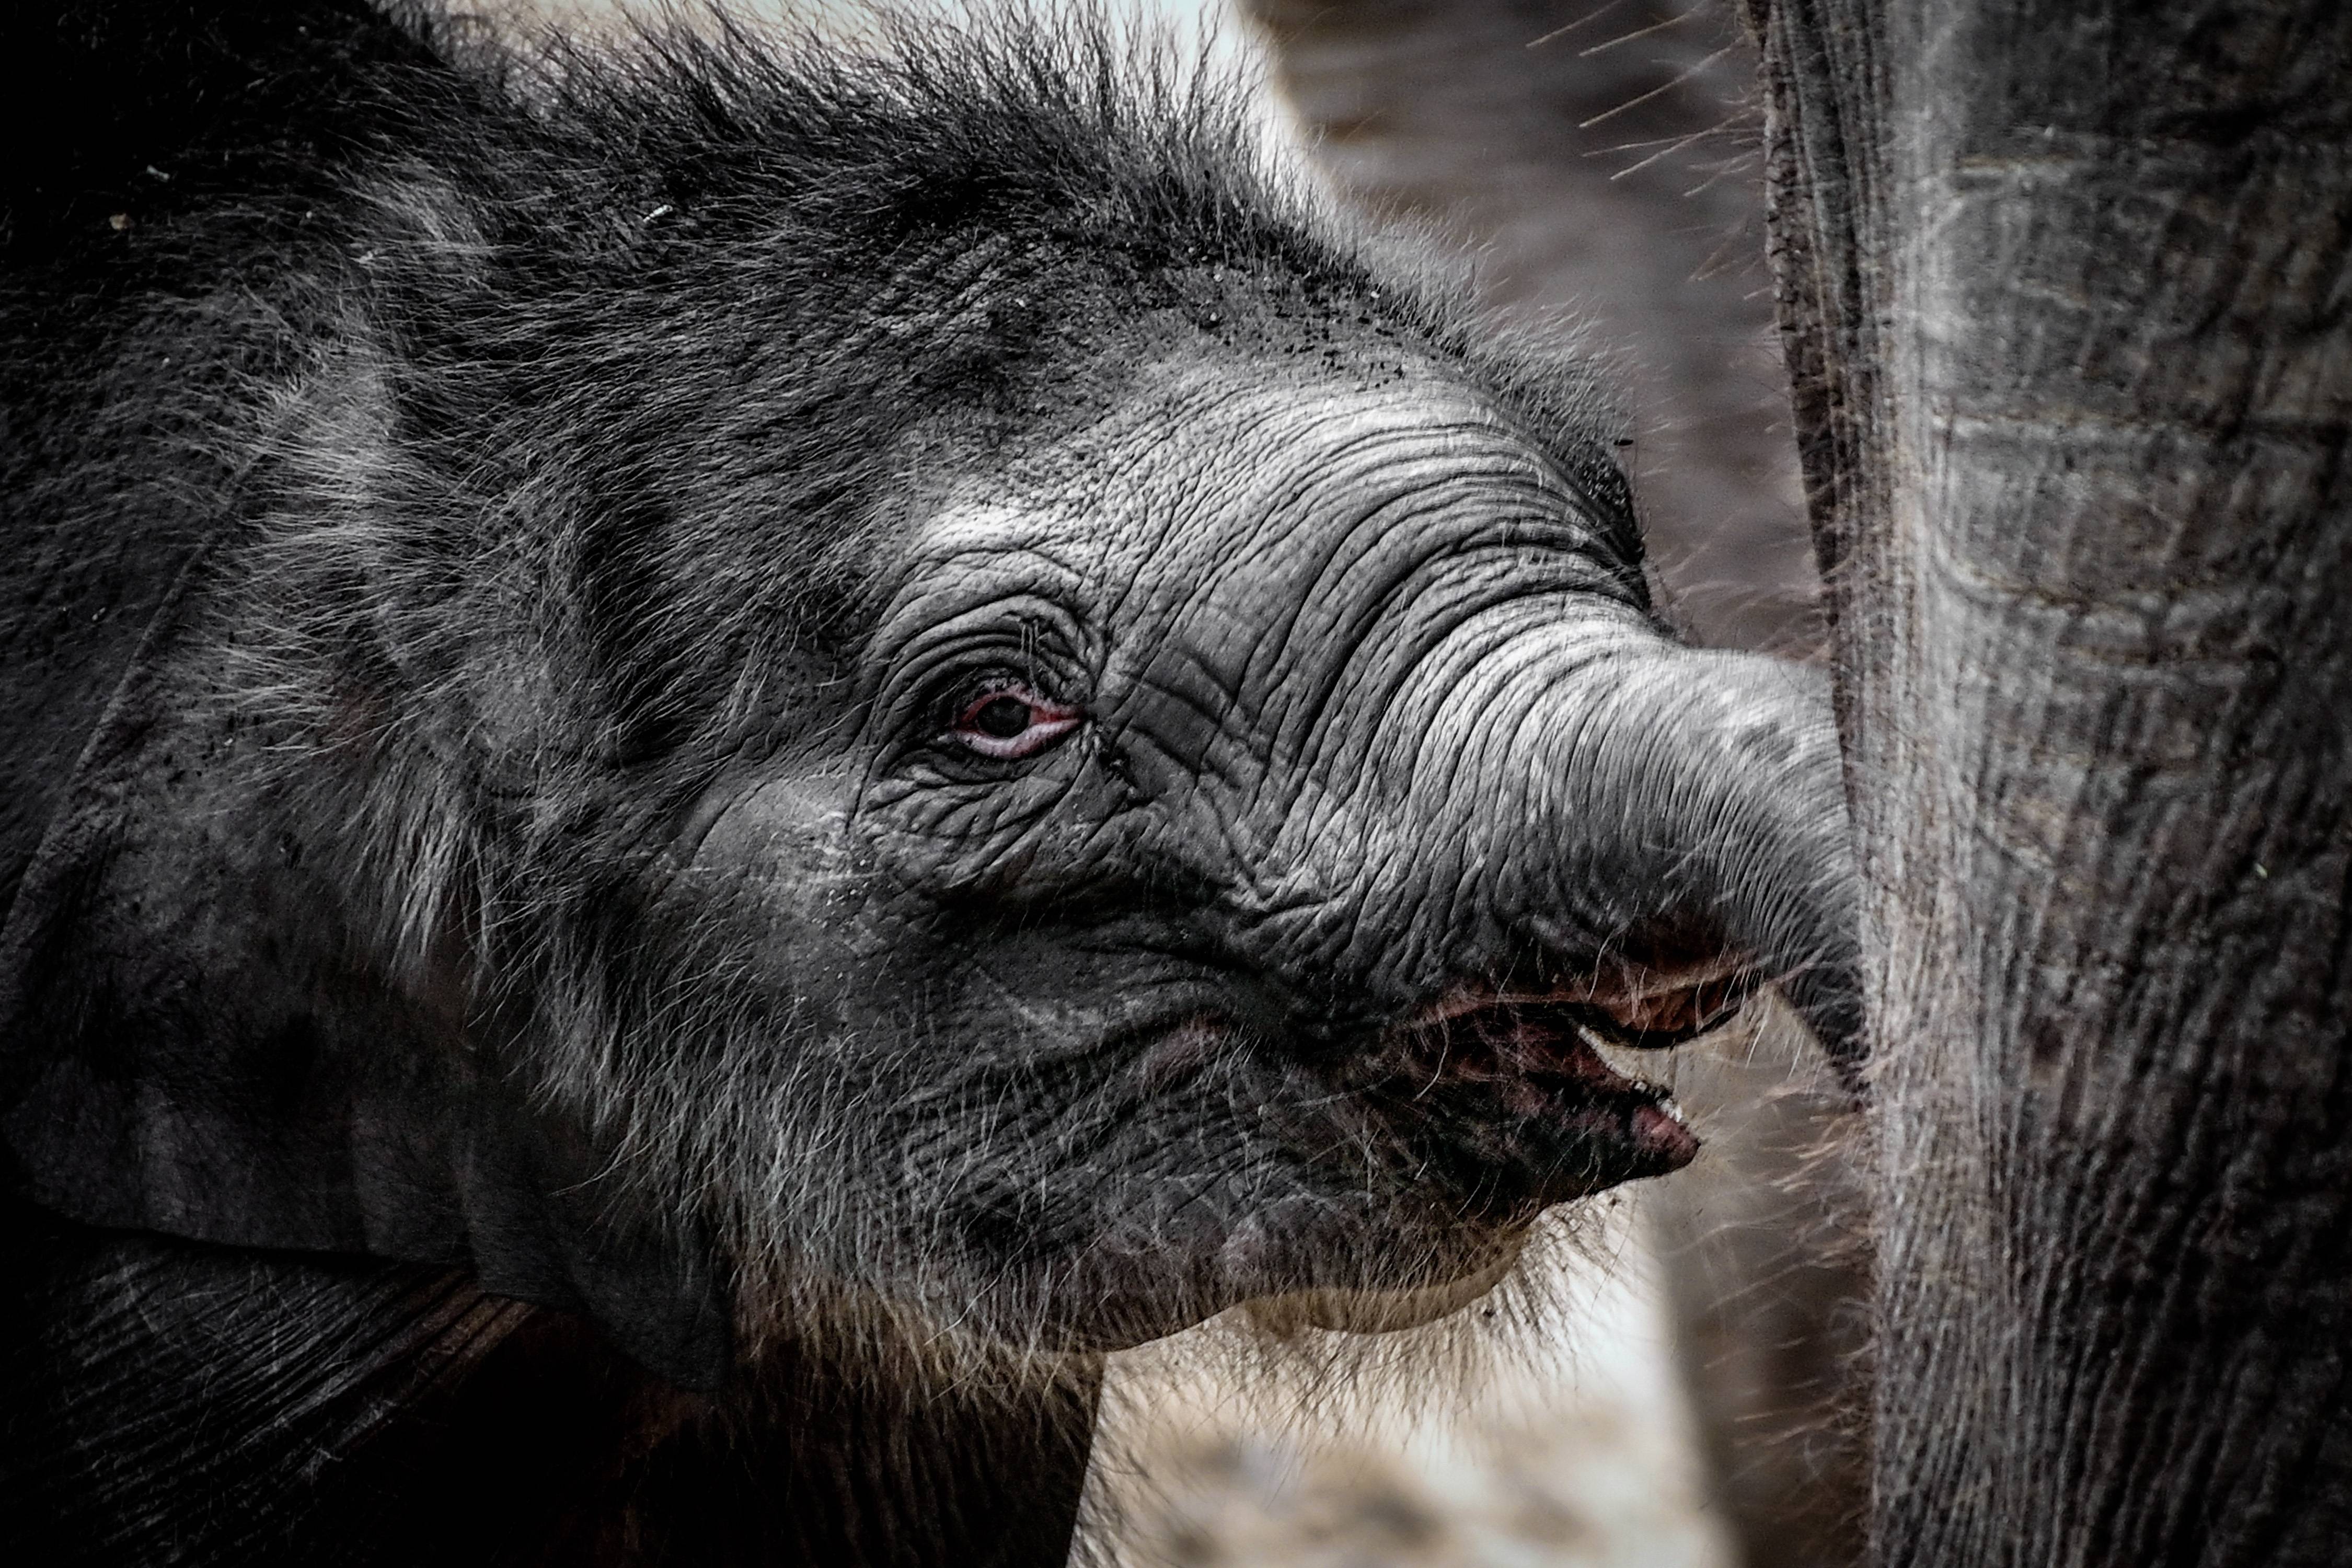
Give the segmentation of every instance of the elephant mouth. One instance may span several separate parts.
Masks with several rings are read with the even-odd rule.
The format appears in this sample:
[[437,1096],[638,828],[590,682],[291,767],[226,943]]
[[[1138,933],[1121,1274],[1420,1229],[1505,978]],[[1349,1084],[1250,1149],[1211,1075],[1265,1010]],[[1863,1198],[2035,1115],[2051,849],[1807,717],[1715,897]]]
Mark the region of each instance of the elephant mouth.
[[[1544,1208],[1687,1165],[1700,1146],[1665,1088],[1646,1076],[1659,1054],[1722,1025],[1755,988],[1744,965],[1703,970],[1632,971],[1595,982],[1516,987],[1491,982],[1459,984],[1371,1034],[1305,1042],[1254,1032],[1214,1009],[1192,1009],[1152,1028],[1133,1068],[1131,1096],[1171,1097],[1234,1117],[1244,1133],[1232,1145],[1264,1154],[1184,1182],[1066,1180],[967,1199],[964,1222],[990,1255],[1055,1258],[1047,1318],[1089,1349],[1139,1344],[1249,1301],[1258,1326],[1282,1336],[1310,1327],[1363,1332],[1412,1326],[1458,1310],[1507,1273],[1528,1226]],[[1125,1095],[1103,1141],[1112,1150],[1139,1124]],[[1122,1168],[1107,1154],[1090,1171]]]
[[1622,1182],[1676,1170],[1695,1158],[1700,1142],[1643,1057],[1655,1056],[1718,1027],[1743,1005],[1756,984],[1744,966],[1727,963],[1675,974],[1641,972],[1579,984],[1521,992],[1484,985],[1456,988],[1390,1030],[1366,1087],[1423,1151],[1443,1145],[1459,1186],[1488,1205],[1521,1210],[1586,1195]]

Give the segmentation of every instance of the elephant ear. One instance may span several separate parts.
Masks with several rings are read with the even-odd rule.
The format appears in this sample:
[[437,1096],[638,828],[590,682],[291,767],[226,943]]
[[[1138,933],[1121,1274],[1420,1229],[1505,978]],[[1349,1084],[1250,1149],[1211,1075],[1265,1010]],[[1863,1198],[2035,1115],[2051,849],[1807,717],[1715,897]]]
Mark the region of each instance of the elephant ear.
[[458,986],[394,983],[353,930],[352,891],[258,800],[233,719],[203,693],[202,663],[162,626],[132,666],[79,762],[0,927],[0,1135],[23,1196],[70,1219],[225,1245],[470,1265],[487,1290],[587,1315],[626,1353],[680,1385],[709,1389],[727,1374],[730,1354],[725,1295],[703,1237],[653,1220],[615,1191],[609,1150],[530,1099],[468,1029]]

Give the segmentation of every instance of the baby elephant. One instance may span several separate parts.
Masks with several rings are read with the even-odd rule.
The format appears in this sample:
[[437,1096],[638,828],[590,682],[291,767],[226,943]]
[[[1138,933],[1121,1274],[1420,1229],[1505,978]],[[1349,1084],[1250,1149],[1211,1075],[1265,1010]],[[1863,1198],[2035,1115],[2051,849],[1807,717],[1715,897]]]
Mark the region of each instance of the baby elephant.
[[582,54],[511,58],[344,0],[108,0],[0,22],[10,100],[71,104],[5,167],[5,514],[0,514],[0,1134],[7,1172],[0,1534],[43,1563],[1051,1563],[1067,1551],[1100,1357],[1244,1303],[1290,1324],[1384,1329],[1452,1310],[1504,1275],[1544,1208],[1690,1161],[1694,1137],[1622,1053],[1684,1041],[1774,982],[1851,1062],[1855,938],[1832,726],[1816,683],[1779,664],[1679,647],[1652,612],[1609,429],[1572,361],[1475,333],[1424,270],[1379,259],[1255,164],[1240,110],[1085,25],[908,33],[870,59],[703,22]]

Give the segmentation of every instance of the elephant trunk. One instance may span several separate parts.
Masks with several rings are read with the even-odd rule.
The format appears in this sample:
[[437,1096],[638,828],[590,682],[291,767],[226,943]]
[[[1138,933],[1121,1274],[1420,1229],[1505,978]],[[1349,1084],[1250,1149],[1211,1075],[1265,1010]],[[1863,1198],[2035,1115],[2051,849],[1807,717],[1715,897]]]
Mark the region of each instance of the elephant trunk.
[[1536,831],[1507,861],[1519,874],[1504,878],[1505,914],[1553,949],[1624,942],[1629,958],[1654,963],[1691,938],[1740,953],[1764,979],[1775,982],[1809,1023],[1851,1086],[1858,1086],[1862,1049],[1855,876],[1828,682],[1817,672],[1764,658],[1672,647],[1629,653],[1586,667],[1570,684],[1575,708],[1522,730],[1537,754],[1520,775],[1534,796],[1515,835]]

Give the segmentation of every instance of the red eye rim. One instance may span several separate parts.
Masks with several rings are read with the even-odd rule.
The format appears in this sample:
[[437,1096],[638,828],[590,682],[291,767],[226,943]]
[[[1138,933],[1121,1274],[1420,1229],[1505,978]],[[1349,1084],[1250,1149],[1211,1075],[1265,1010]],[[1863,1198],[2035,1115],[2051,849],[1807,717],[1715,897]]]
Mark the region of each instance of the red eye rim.
[[[1012,681],[993,684],[971,698],[950,726],[950,733],[957,742],[982,755],[997,759],[1018,759],[1038,754],[1076,730],[1085,719],[1084,710],[1046,698],[1025,686]],[[989,706],[1009,698],[1026,706],[1031,721],[1024,729],[1007,737],[992,734],[977,727],[978,716]]]

